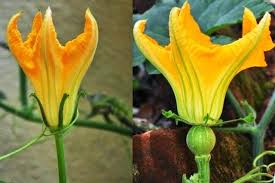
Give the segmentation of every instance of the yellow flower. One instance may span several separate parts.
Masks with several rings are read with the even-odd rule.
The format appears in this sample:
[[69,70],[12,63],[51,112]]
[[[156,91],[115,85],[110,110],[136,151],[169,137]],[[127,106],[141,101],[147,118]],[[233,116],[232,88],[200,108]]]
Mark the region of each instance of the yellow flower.
[[145,20],[138,21],[135,25],[133,31],[135,40],[138,47],[148,60],[163,74],[170,84],[176,97],[179,116],[193,124],[203,124],[206,116],[210,118],[206,125],[214,125],[220,117],[222,111],[225,95],[228,87],[233,77],[241,71],[250,67],[262,67],[266,66],[264,52],[273,48],[273,44],[270,35],[269,27],[270,23],[270,16],[267,12],[258,25],[253,14],[249,9],[245,8],[243,18],[243,37],[233,43],[225,45],[218,45],[211,42],[210,37],[202,33],[198,25],[195,21],[190,12],[190,5],[186,2],[182,8],[173,8],[170,13],[169,22],[169,27],[170,43],[165,47],[160,46],[155,40],[144,33],[146,22]]
[[[19,13],[13,16],[8,24],[6,35],[10,49],[22,69],[30,80],[37,96],[43,106],[44,112],[48,125],[52,128],[56,128],[59,126],[65,126],[72,122],[79,88],[82,80],[88,68],[92,61],[97,46],[98,38],[98,27],[96,21],[88,8],[85,15],[85,25],[84,32],[71,41],[67,42],[64,46],[59,43],[53,22],[50,8],[48,8],[43,19],[42,14],[38,12],[33,21],[32,30],[25,41],[22,41],[21,35],[17,26],[17,22],[21,14]],[[60,104],[64,94],[68,94],[63,110],[63,120],[61,124],[59,124],[59,117],[58,115]]]

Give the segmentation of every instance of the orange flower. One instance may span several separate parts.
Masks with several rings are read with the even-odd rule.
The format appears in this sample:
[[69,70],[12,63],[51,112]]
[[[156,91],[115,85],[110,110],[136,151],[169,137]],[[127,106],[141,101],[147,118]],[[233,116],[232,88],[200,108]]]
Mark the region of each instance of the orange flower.
[[243,18],[243,37],[240,39],[228,45],[218,45],[211,42],[210,37],[202,33],[198,25],[192,16],[190,10],[190,5],[186,2],[182,8],[173,8],[170,14],[169,21],[170,43],[165,47],[160,46],[155,40],[144,33],[146,22],[145,20],[138,21],[135,25],[133,32],[138,47],[145,56],[166,78],[170,84],[174,92],[176,99],[178,112],[181,117],[193,124],[204,124],[205,117],[210,116],[207,125],[212,125],[216,123],[220,117],[222,111],[225,95],[228,87],[232,79],[242,70],[252,67],[262,67],[266,66],[264,52],[273,48],[273,44],[270,35],[269,27],[270,23],[270,16],[267,12],[258,25],[253,14],[249,9],[245,8]]
[[[50,127],[55,128],[68,125],[73,119],[79,87],[82,80],[88,68],[92,61],[97,46],[98,38],[98,27],[96,21],[88,8],[85,15],[85,25],[84,32],[71,41],[67,42],[64,46],[59,43],[51,15],[51,9],[48,8],[43,20],[41,12],[37,13],[33,21],[32,30],[25,41],[23,41],[17,26],[17,22],[21,14],[19,13],[13,16],[10,21],[7,28],[7,40],[11,51],[15,57],[18,63],[30,80],[37,96],[40,101],[43,108],[47,123]],[[65,101],[62,118],[63,120],[60,124],[58,115],[61,101],[65,93],[69,96]]]

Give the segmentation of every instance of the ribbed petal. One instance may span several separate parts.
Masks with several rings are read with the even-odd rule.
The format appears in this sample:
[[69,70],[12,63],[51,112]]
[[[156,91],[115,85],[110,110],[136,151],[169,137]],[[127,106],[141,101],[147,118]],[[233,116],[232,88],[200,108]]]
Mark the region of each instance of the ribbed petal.
[[21,37],[21,34],[19,30],[18,29],[17,23],[20,16],[20,13],[18,13],[12,17],[8,24],[7,29],[6,35],[8,44],[11,51],[14,55],[17,61],[22,68],[25,72],[26,73],[31,73],[35,70],[34,67],[35,67],[33,62],[32,61],[32,49],[29,47],[25,46],[25,45]]
[[180,76],[180,73],[177,67],[175,67],[174,61],[171,57],[171,45],[169,45],[165,47],[163,47],[157,43],[157,41],[152,38],[144,33],[146,22],[145,20],[141,20],[136,23],[134,27],[133,33],[135,41],[137,45],[140,50],[151,63],[162,73],[169,82],[172,88],[177,99],[177,103],[182,103],[180,102],[185,101],[183,90],[179,90],[179,88],[184,87],[182,84],[183,83]]
[[40,59],[39,66],[41,71],[40,75],[42,86],[42,99],[41,101],[45,111],[48,122],[51,126],[56,127],[58,124],[58,115],[59,107],[61,100],[63,96],[62,90],[63,82],[62,74],[63,66],[61,61],[63,52],[63,48],[57,39],[57,35],[55,29],[55,27],[53,23],[51,10],[52,9],[48,8],[45,15],[41,31],[41,38]]
[[78,91],[80,86],[80,84],[92,61],[94,56],[98,41],[98,28],[97,23],[95,19],[91,13],[89,9],[87,9],[85,15],[85,23],[84,32],[77,37],[73,40],[68,42],[65,46],[64,51],[62,58],[62,63],[64,66],[64,70],[63,75],[64,85],[63,92],[67,93],[70,95],[64,109],[64,124],[71,122],[72,118],[73,111],[75,107],[76,100]]

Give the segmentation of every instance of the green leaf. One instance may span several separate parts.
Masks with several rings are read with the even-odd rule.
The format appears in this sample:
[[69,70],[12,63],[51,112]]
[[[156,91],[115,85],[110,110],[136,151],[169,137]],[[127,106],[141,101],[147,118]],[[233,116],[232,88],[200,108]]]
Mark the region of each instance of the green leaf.
[[[145,31],[145,33],[157,40],[160,44],[165,45],[169,43],[168,28],[168,19],[169,13],[172,8],[173,7],[177,6],[177,4],[175,0],[158,0],[152,8],[141,15],[139,14],[133,16],[133,20],[134,24],[137,20],[148,19],[149,22]],[[134,41],[132,46],[133,50],[133,66],[136,66],[146,61],[145,57],[143,55],[139,50],[136,45]],[[150,23],[150,22],[154,22],[155,23]]]
[[256,118],[254,117],[252,113],[248,114],[246,117],[242,118],[243,120],[244,121],[248,123],[250,123],[254,122]]
[[149,74],[153,75],[154,74],[160,74],[160,73],[150,62],[146,62],[145,64],[145,68],[148,73]]
[[[191,12],[194,17],[200,26],[203,32],[210,34],[217,30],[225,27],[230,25],[238,23],[242,21],[243,12],[245,7],[246,7],[253,11],[253,12],[257,18],[263,15],[267,11],[272,11],[273,9],[272,5],[266,1],[262,0],[234,0],[229,1],[219,0],[209,0],[205,1],[197,0],[189,0],[191,7]],[[147,25],[146,32],[150,31],[168,37],[168,19],[170,11],[173,7],[182,7],[184,0],[179,1],[178,3],[174,0],[167,0],[163,1],[159,1],[151,8],[141,15],[134,15],[134,22],[141,19],[147,19]]]
[[133,42],[132,48],[133,60],[133,66],[137,66],[141,64],[146,60],[142,53],[141,53],[137,47],[137,45]]
[[[226,27],[230,25],[240,23],[242,19],[244,7],[246,7],[253,11],[253,12],[257,18],[262,16],[265,12],[273,10],[272,5],[266,1],[262,0],[232,0],[228,1],[220,0],[209,0],[205,1],[197,0],[190,0],[188,1],[191,5],[191,10],[192,14],[200,26],[202,31],[209,35],[218,30]],[[169,41],[168,21],[169,17],[170,10],[174,7],[181,7],[186,0],[179,0],[178,2],[175,0],[158,0],[153,7],[142,14],[138,14],[133,16],[133,22],[143,19],[147,19],[147,24],[146,28],[145,33],[149,35],[158,41],[162,45],[167,45]],[[134,60],[134,66],[142,64],[145,60],[141,53],[137,49],[135,45],[133,46]],[[228,43],[232,41],[228,37],[218,38],[214,37],[213,41],[220,44]]]
[[8,183],[6,182],[5,182],[1,180],[0,179],[0,183]]
[[223,45],[228,44],[234,41],[231,37],[226,36],[222,35],[216,35],[218,36],[213,36],[212,35],[211,40],[213,43]]

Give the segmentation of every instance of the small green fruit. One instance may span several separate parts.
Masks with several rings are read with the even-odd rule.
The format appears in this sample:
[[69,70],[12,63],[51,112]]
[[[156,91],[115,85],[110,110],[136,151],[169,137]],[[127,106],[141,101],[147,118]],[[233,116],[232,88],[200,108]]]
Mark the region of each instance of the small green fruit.
[[192,151],[193,154],[197,156],[204,155],[208,155],[212,151],[214,147],[216,142],[216,138],[214,133],[212,129],[210,127],[204,126],[193,126],[188,132],[186,140],[188,148]]

